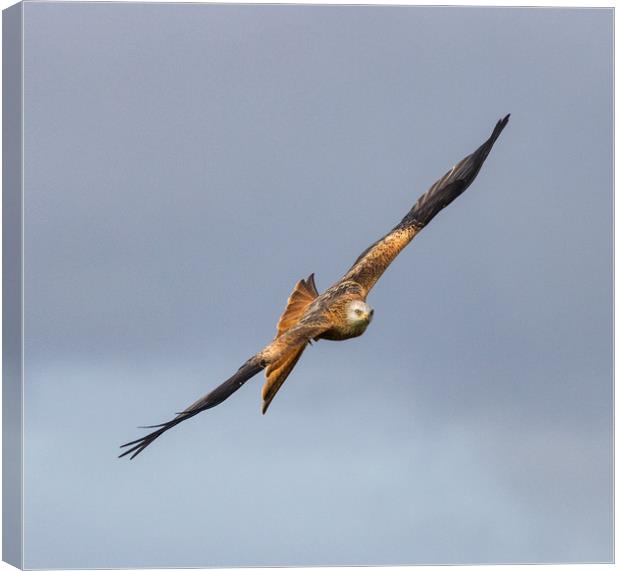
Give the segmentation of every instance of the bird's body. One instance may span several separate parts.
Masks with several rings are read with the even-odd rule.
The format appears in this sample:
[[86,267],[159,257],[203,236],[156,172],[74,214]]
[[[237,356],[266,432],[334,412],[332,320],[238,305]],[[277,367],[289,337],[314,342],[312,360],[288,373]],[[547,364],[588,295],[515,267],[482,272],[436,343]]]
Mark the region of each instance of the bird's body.
[[357,337],[363,334],[370,323],[374,312],[362,299],[350,298],[343,296],[334,301],[328,310],[333,316],[332,320],[333,326],[329,329],[317,337],[316,340],[324,339],[334,341],[341,341]]
[[313,274],[296,284],[278,323],[276,336],[265,348],[246,361],[234,375],[166,423],[150,427],[157,430],[141,438],[123,445],[128,448],[121,456],[130,455],[134,457],[167,430],[205,410],[221,403],[261,370],[265,370],[266,379],[262,392],[262,408],[263,414],[311,341],[323,340],[341,341],[362,335],[372,320],[373,310],[365,302],[370,290],[395,258],[430,221],[437,213],[465,191],[475,178],[497,138],[507,123],[509,115],[498,122],[491,136],[474,152],[456,165],[423,194],[399,224],[363,252],[343,277],[320,295],[317,290]]

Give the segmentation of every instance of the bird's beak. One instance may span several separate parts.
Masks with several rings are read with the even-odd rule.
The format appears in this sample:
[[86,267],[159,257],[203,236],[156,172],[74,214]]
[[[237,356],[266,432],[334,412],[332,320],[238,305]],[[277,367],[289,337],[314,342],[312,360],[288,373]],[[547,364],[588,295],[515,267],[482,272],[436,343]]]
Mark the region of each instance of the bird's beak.
[[366,317],[369,323],[372,321],[374,312],[374,309],[370,310],[372,311],[366,313]]

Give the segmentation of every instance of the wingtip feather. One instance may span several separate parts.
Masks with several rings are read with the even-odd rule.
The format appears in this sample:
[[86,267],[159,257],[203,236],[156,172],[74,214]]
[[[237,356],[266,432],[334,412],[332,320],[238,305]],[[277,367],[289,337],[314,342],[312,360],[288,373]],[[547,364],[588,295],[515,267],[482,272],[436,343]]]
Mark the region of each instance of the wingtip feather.
[[508,123],[510,118],[510,113],[509,113],[498,121],[494,129],[490,139],[494,142],[499,136]]

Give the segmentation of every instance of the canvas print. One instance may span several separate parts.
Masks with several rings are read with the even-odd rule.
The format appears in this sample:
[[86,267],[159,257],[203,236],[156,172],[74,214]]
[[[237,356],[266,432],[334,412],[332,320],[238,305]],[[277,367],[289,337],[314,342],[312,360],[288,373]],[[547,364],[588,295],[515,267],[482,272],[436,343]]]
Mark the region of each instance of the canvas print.
[[613,560],[612,336],[613,14],[610,9],[53,2],[25,1],[3,11],[3,351],[3,559],[19,568],[220,567],[609,562]]

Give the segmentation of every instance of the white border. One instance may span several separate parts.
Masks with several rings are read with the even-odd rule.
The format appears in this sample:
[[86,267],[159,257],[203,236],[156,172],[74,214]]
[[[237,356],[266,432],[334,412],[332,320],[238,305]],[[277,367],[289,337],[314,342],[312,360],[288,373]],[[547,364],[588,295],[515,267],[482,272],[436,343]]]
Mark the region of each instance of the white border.
[[[311,2],[296,0],[289,0],[286,4],[349,5],[393,5],[424,6],[470,6],[491,7],[500,5],[497,0],[477,0],[475,4],[461,0],[453,0],[448,3],[435,0],[427,0],[423,2],[414,2],[410,0],[403,0],[399,2],[380,0],[373,2],[362,2],[354,0],[341,0],[337,2],[330,0],[315,0]],[[575,8],[615,8],[616,2],[602,1],[597,2],[572,0],[539,2],[511,0],[502,0],[501,7]],[[549,567],[549,565],[470,565],[468,569],[490,571],[513,571]],[[571,568],[604,570],[617,568],[615,564],[580,564],[578,565],[554,565],[553,568]],[[425,571],[435,569],[438,566],[409,566],[389,567],[380,567],[388,571]],[[227,0],[226,3],[243,4],[278,4],[272,0]],[[23,256],[24,240],[24,197],[22,192],[22,302],[23,296],[24,260]],[[618,440],[618,428],[615,422],[615,411],[614,413],[614,491],[618,485],[618,475],[615,469],[615,444]],[[618,293],[615,277],[616,257],[618,243],[614,224],[614,299]],[[616,503],[616,496],[614,492],[614,548],[617,544],[617,531],[618,527]],[[614,363],[618,354],[619,344],[615,335],[616,307],[614,302]],[[334,567],[301,567],[296,569],[303,571],[314,571],[318,569],[329,571],[342,568]],[[142,3],[195,3],[182,0],[150,0]],[[22,375],[24,372],[24,352],[23,303],[22,306]],[[614,115],[614,186],[615,184],[615,168],[618,158],[615,142],[615,112]],[[4,10],[16,2],[9,0],[0,0],[0,8]],[[618,49],[614,40],[614,78],[616,74],[616,63],[618,59]],[[24,180],[24,142],[22,137],[22,189]],[[8,571],[15,568],[0,561],[0,571]],[[22,73],[22,133],[24,124],[23,101],[24,90]],[[24,393],[22,384],[22,435],[24,419]],[[614,201],[614,221],[619,212],[618,202]],[[351,571],[363,571],[367,567],[346,567]],[[619,400],[614,389],[614,412]],[[24,538],[22,529],[22,561],[24,561]],[[614,31],[616,28],[617,15],[614,9]],[[614,109],[617,102],[614,80]],[[22,45],[22,71],[23,67],[24,50]],[[22,497],[22,524],[24,514]],[[24,20],[22,16],[22,42]],[[146,571],[154,571],[154,569],[140,568]],[[82,0],[58,0],[65,2]],[[0,99],[2,89],[0,76]],[[29,2],[47,0],[25,0]],[[23,469],[23,448],[22,450],[22,471]],[[0,480],[1,478],[1,458],[0,460]],[[207,3],[224,3],[222,2],[203,2]],[[0,330],[0,344],[2,334]],[[0,521],[0,533],[2,528]]]

